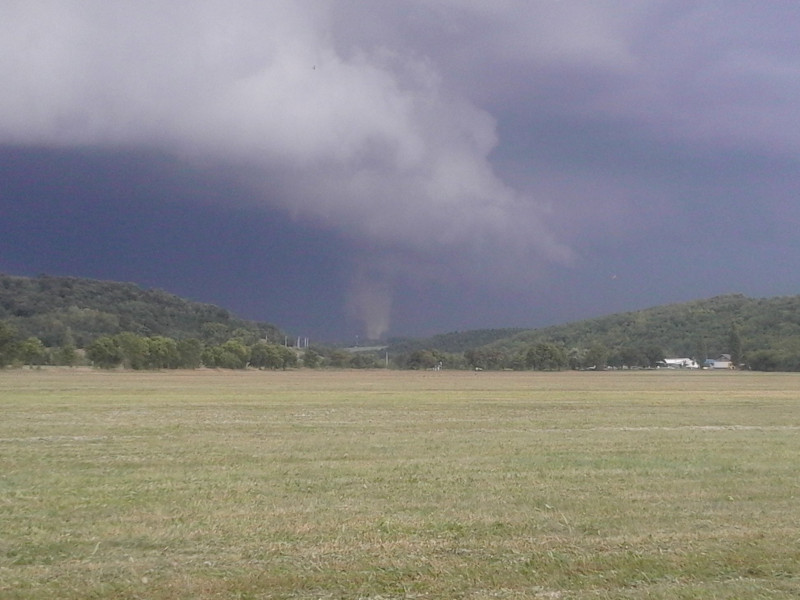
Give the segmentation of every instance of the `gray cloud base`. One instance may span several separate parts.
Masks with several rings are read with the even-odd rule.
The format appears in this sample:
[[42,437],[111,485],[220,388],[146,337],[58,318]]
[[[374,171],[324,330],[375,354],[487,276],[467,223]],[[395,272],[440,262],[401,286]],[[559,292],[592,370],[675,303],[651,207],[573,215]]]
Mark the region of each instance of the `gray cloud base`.
[[[0,142],[4,145],[154,149],[198,167],[227,168],[258,193],[262,203],[303,221],[326,227],[367,250],[353,264],[351,307],[374,335],[387,331],[394,285],[416,278],[534,290],[551,266],[580,265],[591,252],[619,236],[628,240],[686,226],[689,187],[719,201],[724,188],[753,186],[764,177],[763,170],[743,176],[742,161],[773,158],[777,177],[792,170],[800,144],[796,104],[800,83],[800,60],[795,39],[800,7],[717,2],[495,1],[416,0],[405,3],[200,1],[169,2],[4,1],[0,38]],[[780,189],[767,196],[775,211],[796,211]],[[672,215],[653,226],[654,204],[670,204]],[[715,168],[726,184],[708,174]],[[227,200],[234,211],[241,200]]]

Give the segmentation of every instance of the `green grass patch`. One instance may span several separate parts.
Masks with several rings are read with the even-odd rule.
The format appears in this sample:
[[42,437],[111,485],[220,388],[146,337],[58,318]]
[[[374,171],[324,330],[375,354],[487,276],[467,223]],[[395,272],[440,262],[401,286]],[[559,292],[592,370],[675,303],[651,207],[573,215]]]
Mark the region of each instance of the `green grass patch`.
[[642,372],[624,373],[211,372],[132,373],[45,369],[0,371],[0,597],[9,599],[166,598],[626,598],[795,598],[800,596],[800,376],[791,374]]

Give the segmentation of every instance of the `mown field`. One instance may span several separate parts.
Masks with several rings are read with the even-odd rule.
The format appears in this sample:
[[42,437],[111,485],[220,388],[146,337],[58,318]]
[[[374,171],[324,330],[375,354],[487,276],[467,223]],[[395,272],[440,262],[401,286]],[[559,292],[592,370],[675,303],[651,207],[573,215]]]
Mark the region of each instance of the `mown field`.
[[132,373],[83,370],[0,370],[0,598],[9,599],[147,598],[152,599],[626,598],[786,599],[800,597],[800,374],[644,372],[585,373],[359,372],[196,372]]

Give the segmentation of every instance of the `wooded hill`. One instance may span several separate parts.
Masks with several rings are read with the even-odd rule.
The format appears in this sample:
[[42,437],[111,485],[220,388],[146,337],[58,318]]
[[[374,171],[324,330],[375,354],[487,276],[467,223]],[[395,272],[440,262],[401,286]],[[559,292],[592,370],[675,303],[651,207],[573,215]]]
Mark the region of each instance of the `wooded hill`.
[[[421,340],[396,339],[376,352],[351,352],[319,347],[299,355],[307,365],[368,368],[385,366],[388,357],[393,367],[404,368],[560,369],[611,366],[652,366],[665,357],[687,357],[700,361],[726,354],[734,355],[734,361],[759,370],[800,371],[800,296],[754,299],[737,294],[663,306],[538,329],[486,329],[444,334]],[[147,352],[156,357],[159,337],[194,343],[191,363],[212,366],[260,364],[255,355],[276,351],[263,343],[282,345],[283,333],[274,325],[240,319],[221,307],[189,301],[161,290],[146,290],[134,284],[66,277],[41,276],[33,278],[0,274],[0,325],[10,344],[36,337],[27,354],[40,357],[43,348],[86,348],[111,336],[116,347],[122,347],[122,364],[138,364],[124,356],[134,354],[130,348],[145,341],[154,346]],[[224,360],[215,354],[235,354],[238,360]],[[289,363],[264,358],[264,365]],[[153,359],[141,365],[167,364]]]
[[226,310],[210,304],[193,302],[160,290],[144,289],[134,284],[69,277],[40,276],[32,278],[0,274],[0,320],[11,326],[21,338],[36,337],[48,348],[70,344],[82,349],[100,336],[129,332],[142,336],[164,336],[177,340],[194,338],[212,343],[219,343],[233,337],[238,330],[245,330],[259,339],[283,340],[283,335],[275,325],[239,319]]
[[[563,351],[570,367],[576,367],[599,363],[617,366],[627,365],[646,366],[653,363],[655,357],[691,357],[701,362],[705,359],[738,352],[734,346],[739,342],[741,358],[749,367],[764,370],[800,370],[800,296],[755,299],[735,294],[677,304],[673,304],[538,329],[516,332],[465,352],[468,363],[486,368],[518,368],[526,364],[526,353],[538,345],[551,345]],[[438,352],[452,352],[448,348],[468,347],[473,335],[471,331],[446,337],[448,347],[438,345],[441,336],[416,341],[414,346],[417,351],[423,347]],[[395,348],[390,346],[389,351],[407,351],[408,344]]]

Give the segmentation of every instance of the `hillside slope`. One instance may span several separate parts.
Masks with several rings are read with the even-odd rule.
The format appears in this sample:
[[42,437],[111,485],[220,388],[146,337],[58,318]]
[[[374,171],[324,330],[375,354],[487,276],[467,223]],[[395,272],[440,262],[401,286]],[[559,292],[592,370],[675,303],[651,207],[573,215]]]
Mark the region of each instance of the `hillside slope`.
[[12,325],[22,337],[36,336],[47,346],[60,346],[68,340],[78,347],[84,347],[97,337],[127,331],[146,336],[160,335],[176,339],[197,338],[211,341],[227,339],[234,330],[243,329],[254,332],[260,337],[269,336],[272,340],[282,338],[280,331],[273,325],[239,319],[226,310],[210,304],[193,302],[160,290],[144,289],[134,284],[69,277],[40,276],[33,278],[0,274],[0,320]]
[[[508,365],[514,356],[539,343],[551,343],[570,351],[579,352],[594,347],[602,347],[610,359],[626,351],[656,348],[666,356],[704,358],[731,352],[731,333],[735,330],[740,339],[745,356],[758,360],[770,358],[772,367],[787,370],[800,370],[800,296],[753,299],[737,293],[684,303],[666,305],[544,328],[510,333],[480,347],[483,351],[506,357],[502,362]],[[414,347],[445,351],[451,348],[463,348],[473,338],[471,331],[415,341]],[[389,351],[404,351],[409,346],[399,346]],[[447,347],[439,343],[447,339]]]
[[642,347],[650,345],[660,347],[667,356],[697,357],[701,353],[712,356],[731,352],[730,343],[731,331],[735,328],[742,342],[744,352],[770,349],[786,351],[800,349],[800,296],[755,299],[736,294],[683,303],[666,305],[644,310],[619,314],[521,333],[498,343],[507,346],[544,341],[554,342],[569,347],[600,344],[612,350],[627,347]]

